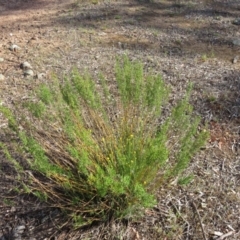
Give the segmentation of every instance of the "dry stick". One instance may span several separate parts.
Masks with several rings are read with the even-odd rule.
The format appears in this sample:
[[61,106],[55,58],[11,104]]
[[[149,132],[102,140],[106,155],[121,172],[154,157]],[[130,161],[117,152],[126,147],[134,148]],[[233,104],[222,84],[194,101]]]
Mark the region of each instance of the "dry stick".
[[187,238],[188,240],[189,232],[189,226],[190,224],[189,223],[182,215],[179,211],[177,207],[178,206],[174,206],[176,205],[172,202],[174,201],[170,201],[170,202],[173,206],[175,210],[176,210],[178,214],[187,225],[187,230],[188,228],[187,234]]
[[222,240],[234,234],[235,232],[236,231],[231,231],[229,232],[225,234],[224,234],[218,238],[216,239],[218,240]]
[[54,226],[55,227],[58,229],[55,231],[54,232],[49,238],[50,239],[54,237],[54,235],[55,237],[57,233],[65,226],[71,221],[69,220],[65,222],[65,223],[60,226],[60,227],[55,224],[52,219],[51,219]]
[[203,236],[204,240],[207,240],[206,234],[204,230],[203,224],[201,218],[201,217],[195,204],[192,200],[191,202],[194,209],[197,214],[200,224]]

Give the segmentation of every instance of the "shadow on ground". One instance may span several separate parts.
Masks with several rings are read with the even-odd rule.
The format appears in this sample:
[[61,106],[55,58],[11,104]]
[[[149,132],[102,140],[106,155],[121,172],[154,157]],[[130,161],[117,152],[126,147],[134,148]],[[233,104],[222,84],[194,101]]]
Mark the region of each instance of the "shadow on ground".
[[4,11],[0,14],[4,14],[7,15],[9,10],[10,11],[25,10],[36,9],[36,10],[39,8],[44,7],[49,4],[46,2],[48,1],[36,0],[1,0],[1,3],[0,10]]
[[224,80],[221,84],[217,83],[212,86],[213,89],[218,89],[218,94],[217,96],[210,92],[207,94],[205,99],[203,99],[205,107],[205,113],[208,113],[209,120],[218,121],[223,123],[227,123],[229,122],[239,124],[240,122],[240,71],[235,70],[228,75],[224,76]]
[[[14,147],[10,148],[16,140],[15,137],[8,134],[1,133],[0,136],[0,194],[0,240],[5,240],[22,239],[21,236],[25,239],[31,239],[32,236],[35,239],[43,239],[46,237],[50,238],[52,234],[56,234],[59,230],[56,223],[64,224],[64,217],[57,208],[53,208],[44,202],[37,199],[38,198],[29,192],[27,194],[25,189],[24,191],[24,181],[28,179],[28,169],[23,158]],[[12,162],[13,161],[17,161],[27,167],[24,169],[25,177],[19,178],[19,174],[16,170]],[[9,152],[7,153],[4,146],[8,146]]]
[[[64,26],[69,29],[79,29],[84,28],[93,31],[111,31],[115,30],[115,35],[107,36],[105,42],[115,46],[120,42],[127,48],[151,49],[175,56],[182,56],[187,53],[194,54],[205,54],[211,51],[215,57],[224,58],[229,61],[232,58],[237,47],[233,47],[233,37],[235,37],[239,27],[232,24],[231,19],[236,19],[239,15],[240,2],[234,1],[230,3],[215,3],[208,1],[200,8],[197,1],[176,3],[176,1],[164,1],[160,3],[150,3],[135,1],[130,1],[110,5],[103,3],[96,5],[78,6],[72,9],[67,9],[56,19],[56,25]],[[130,32],[137,28],[152,31],[152,36],[145,41],[141,40],[146,36],[143,36],[139,32],[135,39],[126,32],[122,38],[117,32],[124,28]],[[164,42],[158,36],[165,34],[172,36],[172,42]],[[161,44],[161,50],[158,48]]]

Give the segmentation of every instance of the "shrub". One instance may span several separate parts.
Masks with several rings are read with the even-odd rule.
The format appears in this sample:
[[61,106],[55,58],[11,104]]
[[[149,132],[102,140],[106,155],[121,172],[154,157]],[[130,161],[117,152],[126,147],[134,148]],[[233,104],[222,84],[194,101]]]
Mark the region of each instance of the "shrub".
[[[69,77],[60,85],[56,79],[52,85],[44,84],[35,91],[31,100],[22,104],[26,111],[24,117],[15,112],[15,114],[5,107],[1,106],[1,111],[9,120],[9,128],[16,133],[19,139],[18,144],[19,152],[27,154],[29,180],[25,185],[25,190],[34,194],[38,197],[62,209],[70,215],[78,226],[96,220],[106,220],[112,217],[121,218],[134,214],[141,208],[152,207],[156,203],[155,194],[160,187],[167,186],[170,180],[179,176],[187,167],[191,158],[205,142],[208,135],[206,131],[198,131],[200,119],[193,116],[192,107],[189,103],[190,88],[185,97],[167,114],[161,113],[167,101],[169,89],[164,83],[160,76],[150,75],[144,76],[142,63],[131,61],[126,57],[117,60],[116,69],[116,86],[111,88],[102,75],[97,85],[88,74],[81,76],[75,68]],[[12,161],[20,175],[24,172],[17,161]],[[185,182],[190,178],[187,176],[181,183]],[[6,153],[7,146],[1,145]]]

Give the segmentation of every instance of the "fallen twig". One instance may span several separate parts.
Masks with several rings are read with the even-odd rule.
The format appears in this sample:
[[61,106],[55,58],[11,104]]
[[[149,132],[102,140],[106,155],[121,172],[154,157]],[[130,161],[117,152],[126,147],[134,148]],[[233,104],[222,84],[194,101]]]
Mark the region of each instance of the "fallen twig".
[[203,224],[201,218],[201,217],[195,204],[192,200],[191,203],[193,207],[193,208],[197,214],[200,224],[203,236],[204,240],[207,240],[206,234],[204,230]]
[[170,202],[178,214],[180,216],[187,226],[187,234],[186,232],[187,236],[186,240],[188,239],[189,234],[189,230],[190,224],[189,223],[182,215],[175,204],[173,203],[175,202],[171,201]]
[[225,234],[224,234],[218,238],[216,239],[218,240],[222,240],[234,234],[235,232],[236,231],[231,231],[229,232]]

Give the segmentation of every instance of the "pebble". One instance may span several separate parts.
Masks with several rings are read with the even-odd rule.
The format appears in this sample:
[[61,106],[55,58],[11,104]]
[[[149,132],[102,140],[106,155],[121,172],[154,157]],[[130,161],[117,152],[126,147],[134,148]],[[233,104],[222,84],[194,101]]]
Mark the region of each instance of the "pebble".
[[0,62],[3,62],[4,60],[5,59],[0,57]]
[[31,69],[32,69],[32,66],[29,64],[31,63],[29,63],[26,61],[20,64],[20,68],[24,70]]
[[232,63],[235,64],[238,62],[239,58],[239,56],[235,56],[233,59]]
[[15,227],[12,231],[13,239],[16,240],[20,240],[21,239],[21,235],[22,235],[26,227],[23,225],[22,225]]
[[240,46],[240,39],[235,39],[232,41],[233,45]]
[[232,21],[232,24],[236,25],[240,25],[240,18],[239,18],[237,19],[236,19]]
[[23,225],[19,226],[18,226],[14,229],[20,233],[24,233],[23,232],[26,227]]
[[118,47],[124,49],[125,47],[125,46],[122,42],[118,42]]
[[30,69],[28,69],[24,71],[24,75],[25,77],[32,76],[34,75],[33,71]]
[[0,80],[4,80],[5,78],[3,74],[0,74]]
[[43,79],[47,76],[46,75],[45,73],[39,73],[36,75],[36,79],[42,80]]
[[16,212],[16,209],[13,205],[10,210],[12,212]]
[[220,22],[221,18],[220,16],[218,16],[214,17],[215,20],[219,20]]
[[12,44],[9,48],[10,50],[15,52],[21,49],[18,45]]

